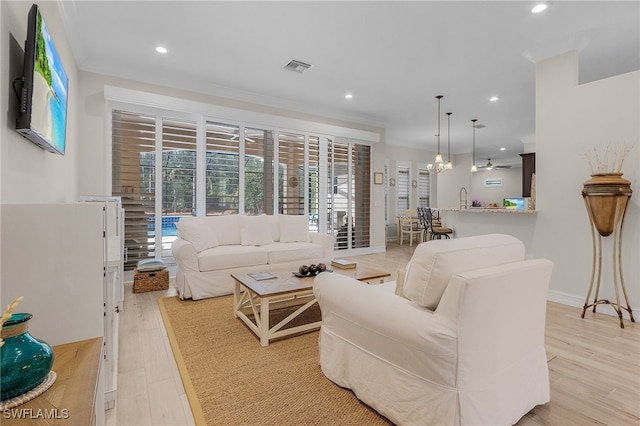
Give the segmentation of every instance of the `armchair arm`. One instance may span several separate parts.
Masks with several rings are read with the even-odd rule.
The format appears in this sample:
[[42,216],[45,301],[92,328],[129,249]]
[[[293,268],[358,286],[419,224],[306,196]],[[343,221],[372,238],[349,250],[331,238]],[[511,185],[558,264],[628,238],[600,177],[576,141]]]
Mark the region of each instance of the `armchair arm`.
[[192,271],[199,272],[197,253],[195,246],[191,243],[183,239],[178,238],[172,242],[172,252],[177,264],[182,271],[183,272]]
[[334,253],[335,238],[332,234],[328,234],[313,232],[309,232],[311,242],[317,244],[321,245],[323,248],[323,257],[333,259]]
[[[455,379],[455,365],[457,349],[457,339],[455,333],[455,325],[447,321],[441,316],[402,297],[395,295],[392,289],[382,287],[386,285],[370,285],[340,274],[324,272],[315,277],[313,288],[322,313],[322,333],[336,336],[352,345],[422,377],[429,377],[442,384],[452,385]],[[324,344],[321,337],[321,353]]]

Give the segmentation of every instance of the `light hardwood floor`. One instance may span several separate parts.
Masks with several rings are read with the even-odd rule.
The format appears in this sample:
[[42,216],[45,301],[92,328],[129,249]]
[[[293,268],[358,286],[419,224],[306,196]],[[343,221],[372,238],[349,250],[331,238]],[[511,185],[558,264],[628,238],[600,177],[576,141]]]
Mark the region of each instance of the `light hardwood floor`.
[[[520,420],[519,425],[640,425],[640,325],[625,320],[625,329],[620,329],[617,318],[603,313],[593,314],[589,312],[584,319],[580,319],[581,309],[549,302],[547,311],[546,338],[547,351],[555,356],[550,362],[551,402],[537,407]],[[126,296],[124,310],[120,315],[120,348],[118,394],[116,407],[106,413],[107,425],[129,426],[192,425],[193,420],[161,318],[156,298],[175,294],[175,290],[133,294],[132,286],[129,282],[125,288]],[[410,258],[415,248],[390,242],[385,253],[351,257],[360,263],[391,272],[394,280],[398,268],[403,267]],[[609,306],[600,306],[600,310],[605,311]]]

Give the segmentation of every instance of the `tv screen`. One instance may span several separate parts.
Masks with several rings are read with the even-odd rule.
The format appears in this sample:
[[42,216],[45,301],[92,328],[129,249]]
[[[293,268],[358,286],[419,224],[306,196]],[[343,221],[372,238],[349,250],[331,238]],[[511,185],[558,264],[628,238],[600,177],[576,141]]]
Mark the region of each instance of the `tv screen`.
[[31,7],[28,17],[27,36],[25,43],[25,51],[20,115],[16,123],[16,130],[25,137],[47,151],[64,155],[66,146],[67,101],[68,78],[44,20],[41,15],[36,4]]
[[524,210],[524,198],[504,198],[503,201],[503,207],[506,209]]

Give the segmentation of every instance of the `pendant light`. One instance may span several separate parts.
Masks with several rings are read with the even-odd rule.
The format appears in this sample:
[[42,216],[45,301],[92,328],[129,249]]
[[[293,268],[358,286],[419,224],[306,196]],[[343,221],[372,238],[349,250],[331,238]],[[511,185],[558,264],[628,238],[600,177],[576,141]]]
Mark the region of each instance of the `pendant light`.
[[434,98],[436,98],[438,103],[437,112],[437,135],[436,133],[437,141],[437,154],[435,159],[434,164],[428,164],[427,168],[430,173],[440,173],[446,170],[442,157],[440,150],[440,110],[441,100],[443,97],[443,95],[438,95]]
[[448,160],[445,166],[445,169],[449,170],[453,168],[452,161],[451,163],[450,144],[450,120],[452,113],[453,112],[447,112],[446,115],[447,115],[448,133],[448,139],[447,143],[448,147]]
[[475,132],[477,119],[472,119],[473,134],[472,157],[472,161],[471,172],[474,173],[478,171],[475,161]]

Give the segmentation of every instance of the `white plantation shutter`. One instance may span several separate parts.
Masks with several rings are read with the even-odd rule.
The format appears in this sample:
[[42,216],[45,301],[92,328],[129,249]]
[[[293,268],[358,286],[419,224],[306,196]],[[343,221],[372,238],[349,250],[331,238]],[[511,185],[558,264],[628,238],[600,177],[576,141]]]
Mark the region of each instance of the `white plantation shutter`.
[[[112,110],[112,194],[121,197],[125,213],[125,247],[127,254],[126,269],[133,269],[139,260],[161,256],[172,264],[173,260],[170,249],[171,240],[175,239],[175,223],[180,216],[191,215],[195,207],[196,173],[196,122],[165,118],[139,113],[117,110]],[[158,191],[156,178],[161,171],[160,195]],[[159,137],[161,142],[159,152],[156,141]],[[156,158],[157,152],[161,153],[160,164]],[[160,196],[159,211],[157,204]]]
[[112,195],[121,197],[123,206],[125,210],[125,248],[127,255],[126,269],[133,269],[139,260],[155,256],[155,241],[156,237],[154,224],[150,223],[150,218],[154,216],[155,208],[155,146],[156,118],[152,116],[124,111],[112,110]]
[[307,182],[306,183],[308,190],[308,211],[310,218],[310,231],[319,231],[320,188],[320,138],[316,136],[310,136],[308,142],[308,158],[307,162],[308,168]]
[[328,147],[329,207],[329,224],[336,238],[336,249],[340,250],[366,247],[370,247],[370,203],[371,197],[370,188],[371,152],[370,146],[349,141],[349,142],[331,142]]
[[163,229],[172,227],[166,226],[168,222],[164,216],[176,216],[193,215],[196,205],[196,126],[195,122],[183,121],[165,118],[162,122],[162,201]]
[[273,131],[253,128],[245,128],[244,146],[245,150],[243,163],[244,167],[244,214],[250,215],[269,214],[274,214],[273,198],[274,190],[273,186],[274,166],[274,140]]
[[409,201],[410,189],[409,174],[410,172],[409,167],[403,166],[398,166],[397,173],[396,191],[397,195],[397,211],[405,210],[409,209],[410,202]]
[[281,214],[292,215],[300,215],[305,214],[304,203],[305,187],[305,144],[304,135],[300,135],[288,133],[280,133],[278,144],[278,171],[279,193],[279,208]]
[[239,214],[239,204],[240,136],[240,128],[236,126],[212,122],[207,122],[205,139],[206,147],[205,175],[206,197],[206,215]]
[[428,170],[424,169],[420,169],[418,179],[418,207],[430,207],[430,176]]

